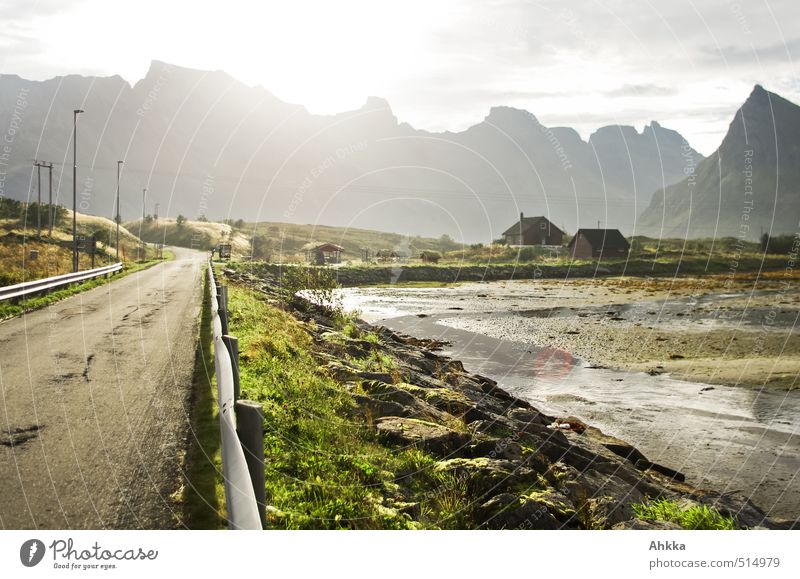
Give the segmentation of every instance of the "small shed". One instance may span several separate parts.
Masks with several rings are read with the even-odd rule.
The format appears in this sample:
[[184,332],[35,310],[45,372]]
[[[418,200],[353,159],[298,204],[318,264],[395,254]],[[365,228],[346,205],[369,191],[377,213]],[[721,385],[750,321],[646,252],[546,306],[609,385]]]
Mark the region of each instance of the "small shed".
[[623,258],[627,257],[630,247],[629,243],[618,229],[579,229],[568,245],[569,254],[572,258],[583,259]]
[[525,217],[521,212],[519,221],[507,229],[503,234],[503,238],[506,244],[512,246],[530,246],[534,245],[557,246],[562,245],[564,232],[543,216],[529,217]]
[[438,263],[441,258],[441,253],[434,251],[424,251],[420,254],[420,258],[423,263]]
[[307,244],[304,248],[306,254],[306,258],[308,262],[316,265],[335,264],[341,263],[341,255],[344,249],[343,247],[332,243],[324,243],[322,244]]

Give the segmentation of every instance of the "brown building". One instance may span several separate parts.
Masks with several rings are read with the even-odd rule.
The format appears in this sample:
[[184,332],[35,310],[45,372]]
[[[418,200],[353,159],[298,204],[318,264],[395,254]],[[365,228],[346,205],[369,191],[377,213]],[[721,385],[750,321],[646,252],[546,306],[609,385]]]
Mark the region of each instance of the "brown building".
[[618,229],[579,229],[568,245],[569,254],[572,258],[583,259],[623,258],[627,257],[630,245]]
[[318,245],[308,244],[303,248],[306,253],[306,257],[308,262],[316,265],[337,264],[341,262],[341,254],[344,248],[335,244],[329,243]]
[[546,218],[542,216],[532,217],[524,217],[524,213],[520,213],[520,220],[503,233],[504,242],[508,245],[520,246],[541,245],[548,245],[557,246],[562,245],[562,241],[564,233]]

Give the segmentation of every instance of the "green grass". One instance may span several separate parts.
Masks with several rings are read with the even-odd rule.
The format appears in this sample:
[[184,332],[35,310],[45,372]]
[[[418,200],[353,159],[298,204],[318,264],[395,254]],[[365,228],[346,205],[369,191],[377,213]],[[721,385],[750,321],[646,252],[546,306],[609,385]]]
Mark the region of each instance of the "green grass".
[[[121,278],[160,263],[163,260],[149,260],[149,261],[130,263],[126,264],[124,270],[108,279],[104,277],[97,278],[40,296],[24,299],[17,303],[0,302],[0,320],[7,319],[48,306],[58,301],[77,294],[115,281]],[[165,252],[165,260],[167,257],[167,252]],[[174,259],[174,253],[171,258]]]
[[217,529],[226,527],[226,517],[220,446],[220,436],[216,390],[211,381],[215,374],[210,307],[210,293],[208,279],[204,274],[205,281],[199,336],[196,350],[193,383],[190,445],[187,457],[182,501],[185,525],[191,529]]
[[717,509],[704,505],[700,505],[684,508],[676,502],[661,498],[653,501],[632,505],[637,518],[645,520],[671,522],[675,523],[686,529],[697,530],[732,530],[737,528],[733,517],[727,517],[721,514]]
[[242,397],[262,403],[265,420],[266,495],[268,504],[280,510],[269,515],[271,528],[304,528],[327,529],[347,528],[368,529],[382,528],[401,529],[415,526],[409,517],[391,506],[403,501],[394,474],[412,459],[406,455],[409,451],[395,453],[379,444],[374,434],[361,419],[352,415],[355,407],[352,397],[343,386],[322,372],[310,353],[312,338],[300,322],[287,313],[269,304],[259,295],[244,288],[231,286],[229,291],[230,331],[239,338],[241,387]]

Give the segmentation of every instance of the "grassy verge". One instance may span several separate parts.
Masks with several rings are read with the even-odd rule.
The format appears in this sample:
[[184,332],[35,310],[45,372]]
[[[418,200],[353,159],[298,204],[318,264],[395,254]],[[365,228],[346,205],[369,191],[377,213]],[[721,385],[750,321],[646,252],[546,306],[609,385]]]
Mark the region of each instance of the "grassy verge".
[[715,508],[704,505],[698,505],[687,508],[683,508],[680,504],[663,498],[651,502],[633,505],[634,512],[638,518],[645,520],[670,522],[678,524],[685,529],[696,530],[734,530],[736,526],[733,518],[724,516]]
[[[266,492],[270,527],[287,529],[344,529],[469,528],[469,516],[462,481],[448,481],[449,475],[433,472],[433,457],[415,448],[396,450],[383,446],[358,412],[350,389],[358,387],[337,382],[324,371],[311,353],[314,343],[306,325],[288,313],[270,304],[265,296],[243,287],[229,286],[230,331],[239,338],[242,397],[262,404],[265,420]],[[386,370],[394,365],[392,359],[372,353],[364,356],[363,367]],[[347,319],[338,322],[346,332]],[[414,510],[419,513],[414,521],[409,513]],[[361,336],[368,341],[376,340],[376,336]],[[419,497],[431,497],[423,502]]]
[[191,529],[220,529],[226,526],[225,502],[220,449],[220,435],[218,417],[218,405],[215,386],[211,385],[215,374],[210,305],[211,295],[207,275],[205,281],[201,314],[199,338],[196,349],[191,407],[191,429],[189,447],[187,455],[183,497],[184,513],[184,524]]
[[[141,262],[127,263],[121,273],[116,274],[111,278],[100,277],[69,287],[48,293],[44,295],[22,300],[18,303],[0,302],[0,321],[48,306],[58,301],[77,294],[112,282],[126,276],[150,267],[164,261],[159,259]],[[165,260],[174,258],[174,254],[165,252]]]

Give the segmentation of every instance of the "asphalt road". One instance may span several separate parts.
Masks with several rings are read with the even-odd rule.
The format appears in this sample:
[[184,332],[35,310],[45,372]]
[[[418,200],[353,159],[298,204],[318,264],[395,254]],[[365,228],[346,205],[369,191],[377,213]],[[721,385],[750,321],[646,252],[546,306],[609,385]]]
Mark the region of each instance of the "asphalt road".
[[0,324],[0,529],[174,528],[179,525],[176,497],[182,481],[180,468],[189,431],[189,400],[201,298],[201,274],[206,253],[174,248],[177,258],[64,300],[49,307]]

